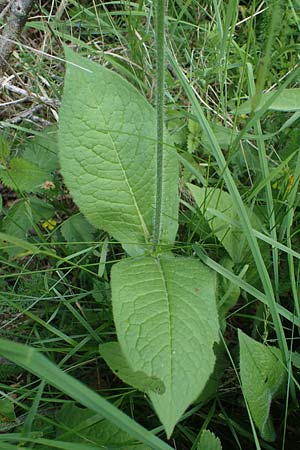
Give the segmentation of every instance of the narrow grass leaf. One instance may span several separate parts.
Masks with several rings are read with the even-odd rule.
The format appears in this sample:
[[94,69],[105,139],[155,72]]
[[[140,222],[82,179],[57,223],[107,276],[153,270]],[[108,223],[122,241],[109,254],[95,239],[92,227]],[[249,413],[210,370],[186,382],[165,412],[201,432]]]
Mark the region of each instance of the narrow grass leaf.
[[14,362],[44,380],[64,393],[96,413],[101,415],[128,433],[134,438],[148,445],[155,450],[169,450],[172,448],[114,406],[80,382],[60,369],[41,354],[34,348],[6,340],[0,338],[0,355]]
[[7,245],[7,243],[11,244],[14,246],[19,247],[24,250],[28,254],[37,254],[42,252],[38,249],[38,247],[22,239],[20,239],[14,236],[4,233],[0,233],[0,243],[1,241]]
[[[133,442],[129,434],[101,417],[101,416],[86,408],[79,407],[74,403],[69,403],[64,405],[57,415],[58,425],[63,425],[63,428],[58,429],[57,434],[57,438],[62,441],[73,442],[77,444],[82,443],[87,443],[105,448],[122,448],[130,450],[150,450],[150,447]],[[69,429],[69,431],[65,431],[65,427]]]

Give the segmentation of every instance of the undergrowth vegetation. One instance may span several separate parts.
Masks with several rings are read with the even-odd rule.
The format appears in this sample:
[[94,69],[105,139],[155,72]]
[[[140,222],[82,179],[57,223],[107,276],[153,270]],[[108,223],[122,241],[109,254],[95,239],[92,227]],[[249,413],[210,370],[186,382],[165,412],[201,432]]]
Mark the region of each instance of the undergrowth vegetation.
[[234,1],[147,1],[41,1],[37,3],[2,81],[0,120],[0,449],[141,449],[215,450],[292,449],[300,445],[299,421],[300,317],[299,284],[300,69],[299,62],[300,3],[296,0]]

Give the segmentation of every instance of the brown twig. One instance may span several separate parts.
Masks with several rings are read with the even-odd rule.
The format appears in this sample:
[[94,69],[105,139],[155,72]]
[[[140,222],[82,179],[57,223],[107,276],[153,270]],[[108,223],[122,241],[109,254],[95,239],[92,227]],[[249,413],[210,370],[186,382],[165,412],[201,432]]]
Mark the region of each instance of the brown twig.
[[[0,78],[0,89],[4,88],[13,93],[15,93],[22,96],[24,100],[35,100],[43,103],[47,105],[52,107],[56,107],[60,106],[60,102],[59,100],[50,98],[46,96],[41,96],[36,94],[32,92],[30,93],[26,91],[26,90],[12,84],[7,80],[9,79]],[[1,108],[1,104],[0,102],[0,106]]]
[[4,71],[7,65],[8,59],[14,48],[16,42],[19,37],[26,22],[34,1],[35,0],[14,0],[10,3],[10,7],[6,14],[7,19],[1,36],[0,37],[0,75]]

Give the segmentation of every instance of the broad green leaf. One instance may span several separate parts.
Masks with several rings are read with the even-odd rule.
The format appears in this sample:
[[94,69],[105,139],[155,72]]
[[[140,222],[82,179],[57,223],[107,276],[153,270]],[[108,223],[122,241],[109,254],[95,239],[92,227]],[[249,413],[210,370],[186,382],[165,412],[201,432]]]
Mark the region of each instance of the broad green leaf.
[[108,343],[99,345],[99,350],[101,355],[114,374],[120,378],[124,382],[143,392],[147,393],[153,391],[162,394],[165,390],[164,384],[159,379],[154,377],[150,377],[145,373],[141,371],[133,371],[129,365],[121,350],[120,346],[118,342],[112,342]]
[[94,227],[88,222],[82,214],[77,214],[70,217],[65,221],[61,227],[61,231],[64,238],[70,244],[70,251],[74,252],[85,248],[87,244],[86,243],[93,241],[93,235],[95,231]]
[[[290,88],[288,89],[284,89],[271,104],[268,109],[270,110],[286,112],[299,111],[300,109],[300,88]],[[252,99],[247,100],[247,101],[240,105],[237,111],[238,114],[249,114],[252,110]],[[275,94],[276,90],[272,90],[271,92],[263,93],[259,104],[256,108],[256,111],[262,108],[267,101]]]
[[[142,95],[130,84],[115,73],[66,49],[67,67],[62,105],[60,113],[59,141],[61,168],[66,183],[81,211],[93,225],[106,231],[120,241],[130,255],[142,254],[150,249],[150,240],[152,235],[155,199],[156,171],[155,150],[156,128],[156,116],[155,111]],[[166,141],[163,174],[163,206],[162,243],[173,245],[177,230],[178,200],[178,167],[176,153],[166,132]]]
[[0,179],[4,185],[14,190],[29,192],[35,192],[39,190],[47,179],[48,174],[43,170],[33,163],[22,158],[18,157],[13,157],[10,161],[7,167],[0,166]]
[[[238,226],[240,222],[238,214],[235,208],[230,194],[217,188],[202,188],[188,183],[189,190],[190,189],[197,204],[208,223],[212,231],[224,247],[234,263],[239,263],[245,259],[245,248],[247,248],[247,241],[246,237],[239,226]],[[247,207],[246,209],[250,218],[253,228],[259,230],[261,227],[259,220]],[[223,214],[227,220],[222,217]],[[250,256],[248,251],[247,257]],[[219,216],[217,212],[221,213]]]
[[205,430],[201,433],[201,437],[197,447],[197,450],[222,450],[222,446],[219,438],[214,435],[214,433],[213,433],[208,430]]
[[149,446],[134,443],[130,435],[105,419],[101,416],[86,408],[79,407],[74,403],[64,404],[57,416],[58,423],[70,429],[66,431],[62,428],[58,428],[57,434],[57,438],[62,441],[73,442],[79,443],[84,442],[95,445],[108,446],[112,446],[115,448],[119,445],[128,450],[150,450]]
[[238,330],[239,343],[240,349],[240,374],[243,392],[245,398],[247,402],[253,419],[260,432],[263,439],[270,441],[275,440],[276,435],[273,424],[270,417],[270,408],[272,399],[279,393],[286,381],[286,370],[282,359],[280,350],[274,347],[269,347],[254,340],[245,334],[240,330]]
[[123,354],[134,371],[142,371],[151,377],[157,377],[165,384],[165,392],[161,395],[150,391],[149,397],[169,437],[174,427],[186,409],[201,393],[214,369],[215,359],[213,347],[218,340],[219,324],[215,298],[215,277],[213,272],[193,258],[178,258],[171,255],[164,255],[158,258],[146,257],[123,260],[112,267],[112,296],[113,312],[119,341]]
[[22,156],[26,160],[31,162],[35,164],[42,170],[49,174],[55,170],[59,169],[58,152],[58,135],[57,128],[55,125],[47,127],[38,135],[33,137],[27,144]]

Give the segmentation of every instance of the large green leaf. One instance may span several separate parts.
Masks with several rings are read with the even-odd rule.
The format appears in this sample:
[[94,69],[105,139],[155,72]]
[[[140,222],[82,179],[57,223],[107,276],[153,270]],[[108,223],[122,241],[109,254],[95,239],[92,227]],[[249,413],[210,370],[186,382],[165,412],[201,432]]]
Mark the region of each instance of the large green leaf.
[[243,393],[247,402],[253,419],[260,431],[262,437],[268,441],[273,441],[276,436],[273,424],[270,417],[270,409],[272,398],[278,394],[285,383],[286,377],[286,370],[282,360],[280,350],[274,347],[269,347],[254,340],[239,330],[238,332],[240,351],[240,373]]
[[198,445],[197,450],[222,450],[222,446],[220,440],[213,433],[208,430],[204,430],[201,435],[200,441],[199,441]]
[[110,342],[103,344],[99,345],[99,350],[101,355],[107,364],[113,372],[116,375],[124,382],[143,392],[149,392],[154,391],[162,394],[165,390],[164,384],[157,378],[146,375],[145,372],[139,371],[133,371],[123,354],[118,342]]
[[[63,99],[60,114],[59,147],[62,172],[67,185],[81,211],[93,225],[106,231],[119,240],[130,255],[141,254],[150,249],[150,240],[152,235],[155,199],[156,173],[155,148],[156,132],[156,111],[134,87],[115,73],[66,49],[66,55],[68,60]],[[173,245],[177,230],[178,200],[178,167],[176,153],[166,132],[166,144],[163,168],[163,206],[162,243]]]
[[161,380],[165,386],[165,392],[161,394],[150,392],[149,396],[160,419],[169,437],[175,425],[185,410],[200,394],[214,369],[215,357],[213,350],[214,343],[218,341],[219,322],[215,298],[215,276],[208,268],[192,258],[177,258],[171,255],[164,255],[158,258],[143,257],[121,261],[112,267],[112,297],[114,318],[118,337],[124,355],[134,371],[142,371]]
[[[291,88],[289,89],[284,89],[271,104],[268,109],[272,110],[285,112],[298,111],[300,110],[300,88]],[[250,99],[245,102],[239,106],[238,111],[237,109],[238,114],[249,114],[252,110],[252,99]],[[273,91],[262,94],[260,102],[256,109],[257,110],[261,109],[268,100],[274,95],[276,91],[274,89]]]

